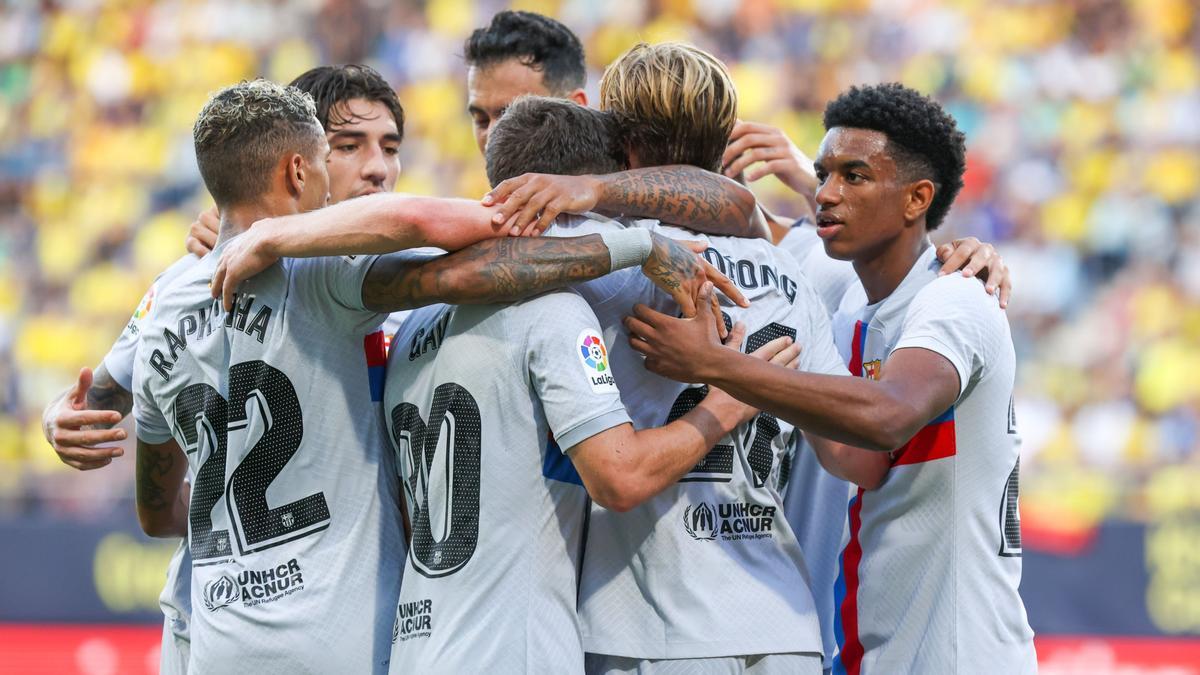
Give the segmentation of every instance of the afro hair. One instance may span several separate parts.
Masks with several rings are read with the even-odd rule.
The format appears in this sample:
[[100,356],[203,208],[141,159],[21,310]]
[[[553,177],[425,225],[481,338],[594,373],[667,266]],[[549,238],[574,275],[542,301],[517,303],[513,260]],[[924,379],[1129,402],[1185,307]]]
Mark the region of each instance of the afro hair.
[[930,179],[935,185],[934,196],[926,214],[926,230],[934,230],[942,223],[953,201],[963,186],[963,175],[965,171],[965,136],[958,130],[955,120],[934,100],[898,83],[852,87],[826,106],[823,119],[826,130],[838,127],[867,129],[881,132],[888,138],[890,151],[905,180]]

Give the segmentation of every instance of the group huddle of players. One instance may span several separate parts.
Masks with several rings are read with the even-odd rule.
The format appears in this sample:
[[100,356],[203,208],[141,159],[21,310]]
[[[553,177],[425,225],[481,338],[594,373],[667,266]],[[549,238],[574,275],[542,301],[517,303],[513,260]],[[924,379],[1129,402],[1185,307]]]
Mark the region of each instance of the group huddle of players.
[[[395,195],[405,115],[392,87],[366,66],[316,67],[286,87],[260,79],[231,86],[212,96],[193,126],[197,163],[216,206],[193,224],[186,256],[160,275],[103,363],[46,407],[44,431],[65,463],[99,469],[121,454],[119,420],[133,411],[137,438],[136,509],[147,534],[184,537],[163,592],[162,672],[174,673],[1026,673],[1036,671],[1032,637],[1019,594],[1018,439],[1011,410],[1015,360],[1006,317],[1008,274],[992,247],[970,239],[935,249],[929,240],[962,185],[965,139],[938,103],[897,84],[851,88],[826,106],[824,140],[813,164],[777,129],[738,120],[736,93],[721,62],[686,43],[637,44],[604,71],[598,109],[588,107],[582,47],[568,28],[536,13],[502,12],[467,40],[469,109],[493,190],[480,201]],[[742,183],[771,173],[800,195],[795,219],[771,214]]]

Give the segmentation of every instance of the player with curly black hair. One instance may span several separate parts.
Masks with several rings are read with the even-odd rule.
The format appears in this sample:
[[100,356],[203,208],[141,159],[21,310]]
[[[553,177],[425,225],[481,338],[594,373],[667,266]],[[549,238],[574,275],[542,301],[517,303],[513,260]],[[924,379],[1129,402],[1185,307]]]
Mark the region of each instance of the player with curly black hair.
[[540,14],[522,11],[503,11],[496,14],[488,26],[476,29],[464,43],[464,58],[468,67],[468,112],[472,116],[477,143],[481,153],[485,151],[489,132],[509,104],[520,95],[528,94],[568,99],[587,106],[587,98],[583,89],[586,79],[583,47],[578,37],[568,28],[559,22]]
[[627,324],[648,369],[679,381],[710,384],[805,431],[826,471],[859,486],[849,505],[849,531],[835,587],[838,653],[832,671],[840,673],[1036,673],[1032,635],[1018,590],[1021,574],[1021,543],[1018,511],[1019,439],[1012,411],[1015,355],[1006,315],[979,282],[956,274],[941,275],[927,232],[941,223],[962,183],[965,142],[953,119],[936,102],[898,84],[853,88],[828,105],[825,115],[827,129],[815,165],[818,180],[816,221],[828,255],[851,261],[861,283],[847,291],[833,320],[835,342],[853,377],[826,376],[776,367],[721,345],[704,301],[695,319],[676,319],[639,305]]
[[925,230],[932,231],[942,223],[953,201],[963,186],[962,176],[965,170],[965,137],[957,128],[955,121],[937,103],[915,91],[895,82],[871,87],[854,87],[827,105],[824,114],[825,129],[839,127],[879,131],[887,137],[889,153],[897,165],[901,179],[907,182],[929,179],[934,187],[934,194],[925,215]]

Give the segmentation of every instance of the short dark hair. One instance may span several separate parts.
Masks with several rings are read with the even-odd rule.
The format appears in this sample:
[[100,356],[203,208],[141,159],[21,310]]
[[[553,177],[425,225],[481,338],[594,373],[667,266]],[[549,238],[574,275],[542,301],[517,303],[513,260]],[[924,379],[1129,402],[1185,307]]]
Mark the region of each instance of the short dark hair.
[[485,153],[488,178],[493,187],[506,179],[528,173],[549,173],[562,175],[607,174],[624,170],[628,163],[620,127],[614,115],[561,99],[522,95],[510,105],[491,131]]
[[337,104],[354,99],[362,99],[383,104],[393,116],[399,134],[402,140],[404,132],[405,113],[394,89],[378,72],[369,66],[358,64],[348,64],[339,66],[322,66],[310,69],[293,80],[289,85],[308,93],[314,100],[318,119],[327,132],[331,126],[339,126],[352,122],[337,109]]
[[202,180],[219,208],[252,202],[266,192],[274,165],[285,153],[299,153],[313,161],[325,159],[316,157],[325,136],[315,116],[315,105],[307,93],[266,80],[258,79],[224,88],[212,96],[202,109],[193,127],[194,146]]
[[853,87],[826,106],[823,119],[826,130],[838,127],[867,129],[882,132],[888,139],[889,151],[896,163],[903,180],[910,181],[930,179],[935,187],[933,199],[926,213],[926,230],[934,230],[942,223],[952,203],[964,184],[962,179],[965,171],[965,136],[958,130],[955,120],[934,100],[897,82],[870,86]]
[[468,65],[482,68],[515,58],[524,65],[541,72],[546,88],[555,95],[564,95],[585,85],[586,75],[583,47],[578,37],[567,27],[551,18],[536,13],[521,11],[503,11],[496,14],[488,26],[474,31],[464,43],[464,57]]

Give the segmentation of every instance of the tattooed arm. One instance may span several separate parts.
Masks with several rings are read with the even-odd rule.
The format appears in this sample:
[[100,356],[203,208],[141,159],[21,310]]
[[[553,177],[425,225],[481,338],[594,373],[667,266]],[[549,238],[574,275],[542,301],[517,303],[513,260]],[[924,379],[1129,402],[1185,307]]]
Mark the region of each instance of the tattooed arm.
[[144,532],[151,537],[179,537],[187,535],[187,516],[189,493],[184,480],[188,460],[174,439],[161,444],[150,444],[139,439],[137,446],[136,473],[136,504],[139,521]]
[[[487,240],[457,252],[424,260],[414,260],[409,256],[385,256],[376,261],[364,279],[362,299],[365,306],[372,310],[389,312],[441,302],[456,304],[486,304],[514,301],[602,276],[611,271],[611,254],[600,235],[589,235],[572,238],[508,238]],[[653,233],[651,252],[642,265],[643,273],[678,302],[686,315],[695,314],[695,299],[706,279],[740,305],[746,300],[730,281],[697,255],[696,249]]]
[[132,410],[132,394],[114,380],[102,363],[94,370],[83,368],[75,385],[65,390],[48,405],[43,413],[43,431],[45,437],[63,462],[77,469],[88,470],[103,467],[124,453],[120,447],[92,447],[100,444],[119,442],[127,436],[125,430],[112,428]]
[[545,174],[526,174],[502,182],[483,198],[484,206],[500,205],[493,222],[506,224],[512,234],[544,230],[559,213],[585,213],[589,211],[653,218],[710,234],[732,236],[767,237],[769,233],[754,196],[747,187],[727,178],[689,165],[644,168],[601,176],[561,176]]
[[484,207],[472,200],[425,197],[397,194],[377,194],[358,198],[309,212],[259,220],[246,232],[225,243],[212,280],[213,297],[222,297],[227,311],[231,308],[234,293],[241,282],[265,269],[282,257],[310,257],[361,254],[382,254],[411,248],[432,247],[455,251],[500,233],[490,218],[496,209]]

